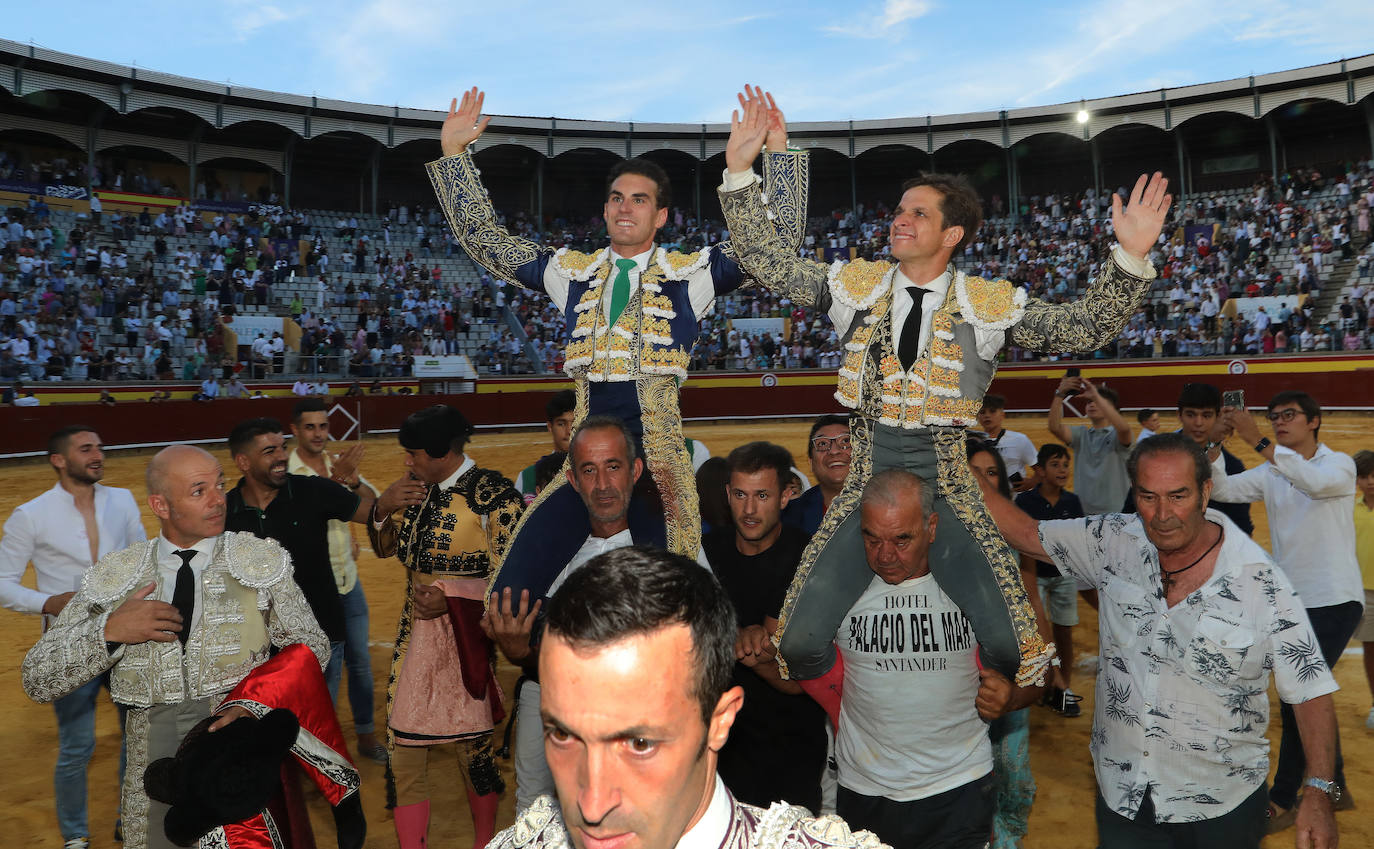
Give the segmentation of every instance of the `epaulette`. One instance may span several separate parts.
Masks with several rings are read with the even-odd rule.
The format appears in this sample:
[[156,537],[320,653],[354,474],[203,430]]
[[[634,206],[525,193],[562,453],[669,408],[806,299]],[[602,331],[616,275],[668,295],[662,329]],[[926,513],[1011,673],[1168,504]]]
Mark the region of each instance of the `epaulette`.
[[707,247],[687,255],[679,252],[658,252],[657,259],[660,268],[663,272],[665,279],[672,280],[685,280],[710,262],[711,248]]
[[254,589],[266,589],[290,576],[292,567],[290,556],[276,540],[261,538],[247,532],[227,532],[222,538],[214,559],[225,558],[229,573],[245,586]]
[[955,275],[953,286],[962,317],[967,321],[985,330],[1006,330],[1021,320],[1026,300],[1026,291],[1007,280],[988,280],[977,277],[969,277],[958,271]]
[[507,501],[515,500],[523,505],[523,498],[510,480],[498,471],[474,467],[458,481],[467,501],[469,507],[476,515],[486,515],[504,506]]
[[890,290],[892,278],[897,267],[894,263],[858,259],[851,261],[836,260],[832,265],[828,275],[830,294],[838,302],[857,311],[868,310]]
[[584,281],[590,279],[607,259],[610,252],[609,248],[590,254],[564,248],[560,248],[551,259],[557,273],[570,280],[577,281]]
[[852,831],[844,820],[834,815],[812,817],[807,809],[776,801],[766,811],[756,808],[752,809],[758,820],[758,831],[753,844],[758,849],[786,849],[790,847],[834,847],[838,849],[878,849],[884,845],[878,837],[868,830]]
[[157,537],[105,555],[95,566],[84,573],[82,580],[82,588],[91,602],[105,606],[121,601],[139,586],[140,581],[151,580],[155,574],[154,570],[147,569],[150,546],[157,546]]

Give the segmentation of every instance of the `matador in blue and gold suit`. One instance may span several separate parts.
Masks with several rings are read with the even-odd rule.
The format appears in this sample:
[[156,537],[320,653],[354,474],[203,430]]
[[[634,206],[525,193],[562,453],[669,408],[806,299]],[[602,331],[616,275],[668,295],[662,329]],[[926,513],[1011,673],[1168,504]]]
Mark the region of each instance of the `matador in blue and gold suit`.
[[[575,428],[587,415],[611,415],[625,421],[649,470],[632,500],[628,518],[634,538],[689,557],[698,555],[701,528],[693,469],[682,435],[679,393],[698,334],[699,321],[712,310],[715,298],[749,282],[727,241],[687,255],[655,246],[633,260],[630,300],[612,323],[608,303],[617,258],[609,247],[591,254],[562,249],[554,250],[511,235],[499,223],[469,150],[428,163],[427,170],[456,240],[472,258],[500,280],[547,295],[563,315],[569,340],[565,353],[565,371],[576,382]],[[544,595],[552,581],[590,535],[591,527],[580,497],[560,474],[538,496],[522,517],[509,548],[493,573],[490,591],[529,589],[531,601]],[[799,247],[804,228],[810,159],[803,152],[769,152],[764,157],[763,190],[772,211],[771,225],[781,243]]]

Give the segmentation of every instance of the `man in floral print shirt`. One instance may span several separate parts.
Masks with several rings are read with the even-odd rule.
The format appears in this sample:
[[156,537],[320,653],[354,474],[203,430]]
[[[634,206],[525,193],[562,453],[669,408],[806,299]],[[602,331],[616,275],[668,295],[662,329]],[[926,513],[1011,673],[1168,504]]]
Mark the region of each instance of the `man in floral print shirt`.
[[1266,553],[1219,511],[1206,508],[1211,491],[1210,467],[1201,447],[1183,434],[1162,434],[1138,443],[1127,465],[1140,515],[1110,514],[1079,519],[1036,522],[995,492],[983,492],[996,522],[1012,546],[1094,586],[1102,599],[1099,615],[1102,668],[1097,683],[1092,749],[1098,782],[1097,817],[1101,846],[1216,845],[1258,847],[1266,831],[1268,681],[1271,670],[1281,699],[1293,705],[1307,754],[1308,786],[1297,815],[1298,847],[1335,847],[1337,839],[1333,808],[1336,719],[1331,694],[1337,687],[1323,659],[1300,599]]

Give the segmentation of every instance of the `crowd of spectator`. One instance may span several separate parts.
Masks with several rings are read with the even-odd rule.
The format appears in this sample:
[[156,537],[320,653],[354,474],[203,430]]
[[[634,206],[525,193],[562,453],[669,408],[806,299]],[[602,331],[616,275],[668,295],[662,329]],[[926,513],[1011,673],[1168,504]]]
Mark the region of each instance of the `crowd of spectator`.
[[[474,284],[447,278],[437,256],[462,255],[434,206],[392,206],[378,225],[347,214],[317,215],[270,206],[247,214],[200,214],[188,206],[105,215],[96,201],[89,215],[61,221],[39,196],[0,216],[0,379],[203,380],[211,373],[281,374],[286,368],[281,339],[238,337],[241,351],[225,351],[220,329],[247,307],[265,305],[300,322],[302,333],[294,371],[374,378],[408,376],[416,357],[460,353],[462,338],[482,324],[473,364],[486,374],[529,371],[531,356],[547,371],[561,370],[567,331],[562,316],[542,297],[495,284],[484,274]],[[1374,346],[1370,312],[1374,296],[1374,244],[1370,240],[1374,179],[1371,163],[1363,160],[1330,177],[1307,169],[1259,181],[1249,191],[1195,195],[1177,208],[1151,259],[1161,273],[1153,295],[1100,357],[1199,356],[1369,349]],[[1013,215],[988,218],[959,261],[969,274],[1008,278],[1034,297],[1062,303],[1079,298],[1111,245],[1110,194],[1088,191],[1075,195],[1029,196]],[[703,317],[693,365],[697,369],[765,370],[837,367],[840,357],[838,338],[826,315],[755,286],[719,298],[715,311]],[[814,258],[885,258],[889,208],[882,203],[820,214],[808,222],[801,254]],[[600,217],[551,219],[541,233],[531,218],[518,212],[503,219],[508,230],[551,246],[597,251],[606,241]],[[676,209],[659,235],[664,249],[692,251],[729,237],[721,221],[697,221]],[[1356,284],[1327,317],[1312,307],[1332,267],[1353,258]],[[75,174],[62,160],[24,163],[14,154],[0,153],[0,175],[54,179]],[[299,277],[312,282],[285,307],[274,299],[274,289]],[[1278,307],[1226,309],[1248,297],[1278,296]],[[1037,352],[1009,350],[1011,359],[1032,358]]]

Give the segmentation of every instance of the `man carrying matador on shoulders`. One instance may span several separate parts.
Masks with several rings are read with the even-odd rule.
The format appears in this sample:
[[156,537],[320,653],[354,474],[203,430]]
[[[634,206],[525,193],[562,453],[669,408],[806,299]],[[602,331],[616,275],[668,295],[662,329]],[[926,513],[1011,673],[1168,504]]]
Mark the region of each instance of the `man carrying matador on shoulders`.
[[[692,464],[682,436],[679,394],[702,318],[712,309],[716,297],[739,288],[747,279],[727,242],[687,254],[662,249],[654,238],[667,219],[672,189],[666,173],[652,161],[638,157],[617,163],[608,174],[604,213],[610,246],[593,254],[547,248],[509,234],[499,223],[468,147],[481,136],[490,119],[482,116],[483,94],[474,87],[452,105],[440,136],[444,157],[426,166],[457,242],[496,278],[548,296],[564,317],[569,338],[564,367],[576,385],[575,426],[589,415],[613,415],[623,420],[637,440],[649,472],[631,504],[629,519],[634,540],[695,558],[700,547],[700,521]],[[590,527],[583,501],[560,474],[527,509],[491,584],[493,592],[529,590],[529,602],[537,601],[589,536]],[[740,101],[754,103],[779,131],[768,134],[763,180],[775,218],[769,223],[779,244],[795,252],[804,233],[808,156],[786,150],[785,122],[769,95],[749,89]]]
[[1011,281],[973,278],[955,269],[950,259],[976,234],[982,220],[981,201],[964,177],[930,173],[906,182],[889,230],[891,261],[838,261],[829,266],[803,259],[775,234],[771,194],[760,194],[752,166],[770,126],[758,103],[745,101],[732,122],[721,202],[738,261],[753,279],[797,303],[828,312],[844,345],[836,398],[852,411],[853,460],[848,478],[807,548],[781,612],[776,638],[783,667],[793,679],[817,679],[807,689],[818,694],[839,673],[833,641],[846,613],[871,583],[857,507],[863,486],[875,472],[900,466],[937,485],[938,532],[930,551],[930,566],[942,590],[965,612],[979,640],[982,663],[1024,686],[1041,682],[1054,650],[1039,638],[1014,554],[993,525],[966,462],[965,431],[975,424],[1000,351],[1008,340],[1022,348],[1049,353],[1091,352],[1111,342],[1143,300],[1156,273],[1146,256],[1160,233],[1171,201],[1163,175],[1141,176],[1127,205],[1114,196],[1112,221],[1118,245],[1100,265],[1096,280],[1080,301],[1055,305],[1031,299]]

